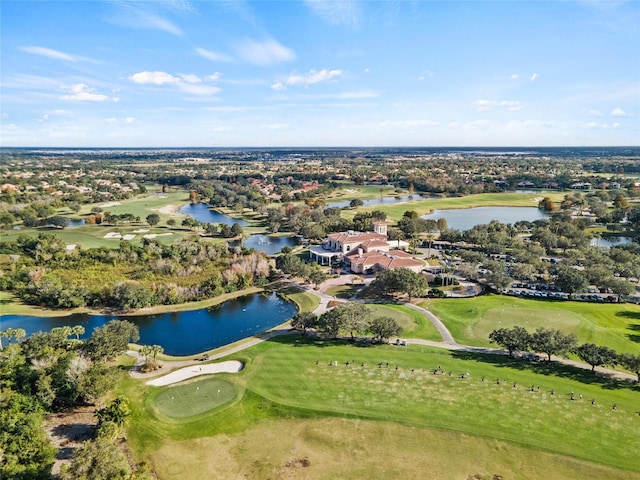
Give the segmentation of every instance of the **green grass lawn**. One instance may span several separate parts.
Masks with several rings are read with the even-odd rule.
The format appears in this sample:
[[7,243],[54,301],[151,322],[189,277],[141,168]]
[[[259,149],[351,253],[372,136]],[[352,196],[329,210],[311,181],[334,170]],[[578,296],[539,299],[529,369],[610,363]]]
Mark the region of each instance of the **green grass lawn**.
[[405,337],[426,339],[428,340],[441,341],[442,337],[432,323],[420,313],[407,307],[402,305],[386,304],[367,304],[367,307],[374,312],[372,317],[385,316],[394,318],[398,324],[402,327],[403,331],[401,335]]
[[328,295],[343,299],[348,299],[354,296],[363,286],[359,284],[346,284],[344,285],[338,285],[327,288],[325,293]]
[[[233,464],[236,475],[254,478],[296,478],[279,474],[287,458],[308,457],[315,474],[303,478],[389,478],[394,472],[382,473],[390,457],[378,454],[375,445],[384,445],[386,451],[401,455],[402,463],[423,465],[427,456],[441,473],[434,478],[464,478],[475,473],[487,475],[512,473],[507,478],[541,478],[539,468],[546,468],[544,478],[640,478],[640,463],[636,452],[640,451],[640,389],[623,382],[594,376],[591,372],[559,364],[531,364],[498,355],[484,355],[411,346],[406,348],[335,341],[319,341],[300,336],[282,336],[263,343],[234,356],[246,364],[239,375],[220,377],[236,385],[239,398],[223,407],[178,420],[158,415],[154,409],[154,391],[131,378],[124,381],[123,392],[131,399],[132,413],[128,436],[137,460],[151,460],[161,478],[172,478],[174,466],[184,464],[190,478],[212,478],[209,468],[218,468],[207,460],[208,449],[196,450],[194,445],[215,445],[216,466]],[[341,475],[342,462],[349,458],[357,463],[353,474]],[[459,462],[459,445],[467,445],[469,463]],[[192,397],[201,381],[188,383]],[[446,374],[434,376],[433,369],[440,365]],[[549,465],[540,467],[540,458],[549,458]],[[571,402],[569,392],[584,396]],[[157,388],[158,392],[172,391],[171,387]],[[249,441],[261,432],[260,442]],[[460,378],[468,371],[470,378]],[[339,366],[328,366],[336,360]]]
[[233,400],[237,395],[237,391],[233,384],[223,379],[216,377],[207,377],[205,379],[169,387],[160,391],[153,399],[153,406],[163,415],[177,419],[192,417],[219,407]]
[[559,329],[567,333],[575,333],[580,343],[594,343],[606,346],[620,352],[640,353],[640,307],[632,304],[599,304],[579,302],[555,302],[494,295],[488,295],[467,299],[431,299],[420,304],[430,310],[443,321],[457,341],[464,344],[483,346],[490,346],[488,335],[492,330],[503,327],[509,328],[515,325],[523,326],[531,332],[540,327]]

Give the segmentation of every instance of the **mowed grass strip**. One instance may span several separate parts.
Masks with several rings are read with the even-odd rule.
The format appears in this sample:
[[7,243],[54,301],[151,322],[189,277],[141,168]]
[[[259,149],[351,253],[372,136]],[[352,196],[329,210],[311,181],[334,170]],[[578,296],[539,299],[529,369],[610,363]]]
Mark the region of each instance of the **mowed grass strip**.
[[422,302],[421,306],[430,310],[442,320],[459,343],[480,346],[491,346],[487,335],[494,329],[519,325],[532,332],[541,327],[561,330],[566,333],[575,333],[581,343],[594,343],[612,348],[618,352],[640,353],[640,306],[629,304],[598,304],[582,302],[558,302],[537,300],[495,295],[487,295],[468,299],[432,299]]
[[[576,368],[553,365],[549,370],[529,371],[527,364],[497,355],[473,355],[426,348],[421,349],[387,346],[373,347],[319,343],[301,337],[289,338],[279,337],[257,348],[267,349],[255,361],[261,366],[252,375],[246,387],[273,402],[334,415],[385,420],[422,427],[434,427],[487,437],[594,461],[616,467],[640,471],[637,453],[640,449],[640,392],[615,381],[586,383],[594,378],[591,373]],[[434,375],[433,371],[440,364],[445,375]],[[570,401],[570,392],[583,398]],[[461,378],[468,372],[470,378]]]
[[216,408],[233,400],[237,395],[237,390],[233,384],[223,379],[217,378],[205,378],[187,383],[167,387],[153,397],[153,405],[162,414],[172,418],[181,419],[195,416]]

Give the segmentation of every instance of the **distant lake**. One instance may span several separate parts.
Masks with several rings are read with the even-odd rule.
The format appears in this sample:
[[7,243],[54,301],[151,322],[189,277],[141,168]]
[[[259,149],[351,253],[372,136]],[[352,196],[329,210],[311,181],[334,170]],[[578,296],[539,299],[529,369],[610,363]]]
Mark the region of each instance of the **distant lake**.
[[37,317],[13,315],[0,316],[0,329],[13,328],[23,328],[28,335],[40,331],[48,331],[55,327],[83,325],[86,331],[84,338],[88,338],[95,328],[103,325],[113,319],[126,319],[138,325],[140,333],[140,339],[138,343],[146,345],[160,344],[166,353],[172,355],[191,355],[222,346],[268,330],[283,323],[296,314],[297,310],[294,304],[285,301],[273,293],[244,296],[207,309],[151,315],[135,316],[123,316],[76,314],[63,317]]
[[[363,200],[364,206],[389,205],[404,202],[408,202],[422,200],[426,197],[416,194],[411,195],[405,195],[396,197],[390,196],[375,199]],[[333,202],[328,202],[327,207],[336,208],[344,208],[350,205],[351,200],[347,200],[343,201]]]
[[187,204],[180,209],[180,213],[188,215],[192,217],[196,220],[203,223],[208,223],[225,224],[230,226],[236,223],[241,226],[249,225],[249,223],[240,219],[235,219],[224,214],[212,210],[209,205],[202,203],[198,203],[196,204]]
[[592,238],[590,244],[592,246],[606,247],[608,248],[625,244],[629,244],[633,242],[633,237],[625,236],[604,236],[601,238]]
[[[280,252],[283,247],[287,246],[292,247],[296,245],[296,239],[291,236],[282,236],[260,235],[251,235],[243,241],[243,245],[247,248],[253,248],[256,250],[265,252],[268,255],[272,255]],[[230,246],[236,246],[240,245],[240,241],[229,242]]]
[[536,207],[475,207],[477,208],[461,209],[435,210],[430,214],[420,217],[426,219],[434,219],[445,218],[447,221],[448,228],[462,230],[460,231],[468,230],[479,224],[488,224],[493,220],[497,220],[501,223],[506,224],[514,224],[519,221],[527,221],[531,222],[548,218],[548,214]]

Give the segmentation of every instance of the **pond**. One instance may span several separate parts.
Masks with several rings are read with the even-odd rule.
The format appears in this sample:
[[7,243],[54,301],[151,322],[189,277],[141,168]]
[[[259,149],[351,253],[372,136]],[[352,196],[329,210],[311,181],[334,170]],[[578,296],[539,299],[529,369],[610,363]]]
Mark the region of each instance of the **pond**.
[[633,237],[627,236],[613,236],[604,236],[601,238],[592,238],[590,244],[591,246],[604,247],[610,248],[610,247],[623,245],[633,243]]
[[215,211],[211,209],[209,205],[202,203],[195,204],[187,204],[180,209],[180,213],[188,215],[192,217],[196,220],[203,223],[211,223],[231,225],[235,223],[241,226],[250,225],[245,221],[240,219],[236,219]]
[[28,335],[38,331],[48,331],[55,327],[83,325],[86,331],[84,338],[88,338],[94,329],[113,319],[126,319],[138,325],[140,333],[140,339],[138,343],[146,345],[160,344],[166,353],[172,355],[191,355],[225,345],[268,330],[283,323],[297,313],[295,305],[280,298],[274,292],[244,296],[207,309],[142,316],[123,316],[78,314],[61,317],[38,317],[10,315],[0,317],[0,329],[13,328],[24,328]]
[[504,224],[514,224],[519,221],[527,221],[531,222],[548,218],[548,214],[536,207],[475,207],[477,208],[461,209],[435,210],[430,214],[420,217],[426,219],[433,219],[446,218],[449,229],[457,229],[461,231],[468,230],[474,226],[480,224],[488,224],[493,220],[497,220]]
[[[389,205],[405,202],[408,202],[422,200],[426,197],[416,194],[411,195],[406,195],[395,197],[385,197],[366,200],[363,201],[364,206]],[[351,200],[347,200],[343,201],[335,202],[328,202],[327,207],[335,208],[333,207],[342,208],[349,207]]]
[[[291,236],[254,235],[252,235],[243,240],[243,245],[247,248],[253,248],[256,250],[265,252],[268,255],[272,255],[280,252],[284,246],[292,247],[296,245],[296,239]],[[236,246],[240,245],[240,241],[233,241],[228,243],[231,246]]]

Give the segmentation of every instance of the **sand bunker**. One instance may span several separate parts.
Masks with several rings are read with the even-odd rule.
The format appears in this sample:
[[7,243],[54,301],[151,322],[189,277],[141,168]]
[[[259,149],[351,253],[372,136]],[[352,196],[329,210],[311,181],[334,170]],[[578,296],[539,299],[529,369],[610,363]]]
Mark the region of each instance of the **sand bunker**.
[[172,233],[162,233],[160,234],[149,234],[143,235],[143,238],[152,239],[161,236],[169,236],[174,234]]
[[145,233],[149,231],[149,229],[137,229],[139,230],[134,230],[133,233]]
[[202,375],[207,375],[219,373],[237,373],[243,368],[243,364],[235,360],[218,363],[188,366],[170,373],[164,376],[146,382],[147,385],[156,386],[164,386],[179,382],[190,378]]

